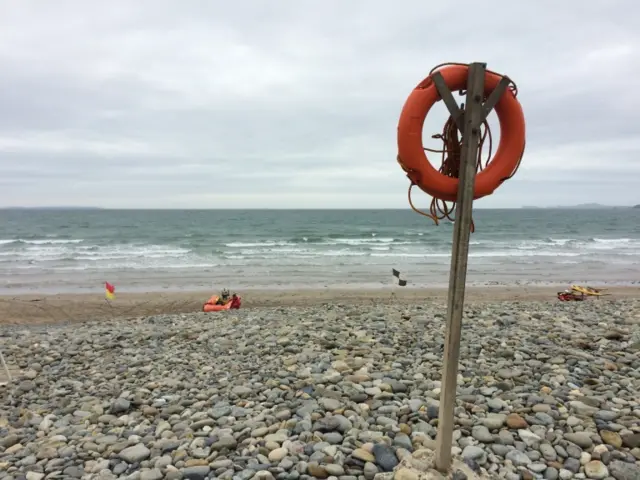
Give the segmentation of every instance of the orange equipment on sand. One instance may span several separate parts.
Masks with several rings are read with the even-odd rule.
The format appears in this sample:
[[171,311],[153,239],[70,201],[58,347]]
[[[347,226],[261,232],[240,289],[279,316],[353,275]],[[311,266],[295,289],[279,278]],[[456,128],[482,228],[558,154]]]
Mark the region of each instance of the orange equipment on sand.
[[566,290],[561,292],[557,292],[557,298],[561,301],[584,301],[585,298],[584,295],[580,295],[573,292],[569,290]]
[[[422,137],[423,124],[429,111],[441,97],[433,78],[434,73],[438,72],[451,92],[466,90],[469,66],[465,64],[450,63],[434,68],[426,78],[417,85],[406,100],[399,119],[397,135],[398,151],[397,161],[410,179],[409,202],[414,210],[433,219],[437,224],[439,218],[450,218],[448,207],[439,206],[438,201],[456,203],[459,179],[461,142],[458,138],[458,132],[454,118],[449,117],[442,134],[434,135],[434,138],[441,138],[445,144],[443,150],[431,150],[424,147]],[[512,84],[501,96],[495,107],[501,131],[499,146],[493,159],[483,168],[481,160],[482,144],[488,132],[491,143],[491,136],[487,121],[483,121],[484,134],[480,135],[480,145],[477,162],[479,171],[476,175],[474,189],[474,200],[491,194],[506,180],[514,175],[524,154],[525,144],[525,120],[521,106],[516,97],[518,89]],[[411,201],[410,193],[412,185],[416,185],[422,190],[434,198],[430,215],[417,210]],[[503,76],[487,69],[484,81],[484,94],[485,100],[502,80]],[[425,149],[443,154],[443,165],[437,170],[432,166],[425,153]],[[438,216],[436,212],[436,204],[444,215]]]
[[234,309],[239,309],[241,305],[241,297],[234,294],[226,303],[222,304],[217,303],[219,298],[218,295],[212,295],[203,306],[203,312],[211,312],[227,310]]

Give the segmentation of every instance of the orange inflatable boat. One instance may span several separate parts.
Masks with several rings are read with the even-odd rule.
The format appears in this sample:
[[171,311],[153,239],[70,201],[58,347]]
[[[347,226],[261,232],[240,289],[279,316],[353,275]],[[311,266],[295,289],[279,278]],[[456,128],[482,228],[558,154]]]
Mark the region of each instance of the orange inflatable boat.
[[239,309],[241,304],[241,298],[234,294],[231,299],[224,304],[217,304],[218,299],[219,299],[218,295],[211,296],[203,306],[203,312],[212,312],[228,310],[233,309]]

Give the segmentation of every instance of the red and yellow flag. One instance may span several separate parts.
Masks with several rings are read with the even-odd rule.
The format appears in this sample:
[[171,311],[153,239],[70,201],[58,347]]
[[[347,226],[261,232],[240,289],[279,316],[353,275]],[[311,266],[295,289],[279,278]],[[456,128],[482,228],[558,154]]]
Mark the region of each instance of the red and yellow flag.
[[115,299],[115,287],[111,284],[109,282],[105,282],[105,295],[106,299],[111,300]]

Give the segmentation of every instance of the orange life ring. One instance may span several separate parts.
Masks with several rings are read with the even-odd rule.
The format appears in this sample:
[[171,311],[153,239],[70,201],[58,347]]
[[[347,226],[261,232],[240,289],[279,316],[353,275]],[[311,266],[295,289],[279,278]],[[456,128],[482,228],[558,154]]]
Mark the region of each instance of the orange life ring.
[[[431,75],[417,85],[406,100],[399,119],[397,136],[398,148],[398,161],[413,183],[426,193],[435,198],[453,202],[457,200],[458,179],[444,175],[434,168],[426,156],[422,139],[422,132],[425,119],[429,111],[441,98]],[[513,93],[508,88],[494,107],[499,119],[500,131],[500,141],[494,157],[484,170],[477,173],[475,180],[474,199],[482,198],[493,193],[503,181],[515,171],[523,154],[525,146],[525,120],[521,105]],[[467,89],[468,65],[447,65],[437,70],[442,76],[449,89],[453,92]],[[487,97],[498,84],[503,76],[486,70],[484,92]]]

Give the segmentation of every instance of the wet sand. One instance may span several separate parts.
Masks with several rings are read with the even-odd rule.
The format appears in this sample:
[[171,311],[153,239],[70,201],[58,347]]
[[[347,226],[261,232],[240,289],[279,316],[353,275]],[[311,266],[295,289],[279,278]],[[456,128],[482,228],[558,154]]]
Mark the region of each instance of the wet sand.
[[[21,324],[28,325],[76,322],[123,317],[137,317],[161,314],[200,312],[203,304],[213,292],[198,292],[142,293],[121,293],[109,304],[101,294],[77,294],[0,296],[0,324]],[[393,292],[379,289],[353,289],[284,290],[255,290],[239,291],[243,301],[242,308],[309,306],[333,303],[369,305],[402,302],[413,305],[423,302],[446,302],[447,290],[443,288],[425,289],[397,289]],[[557,302],[556,293],[561,288],[555,287],[467,287],[467,302],[526,301],[544,301]],[[611,295],[597,299],[593,297],[587,301],[605,301],[609,299],[640,298],[640,287],[611,287],[605,291]]]

